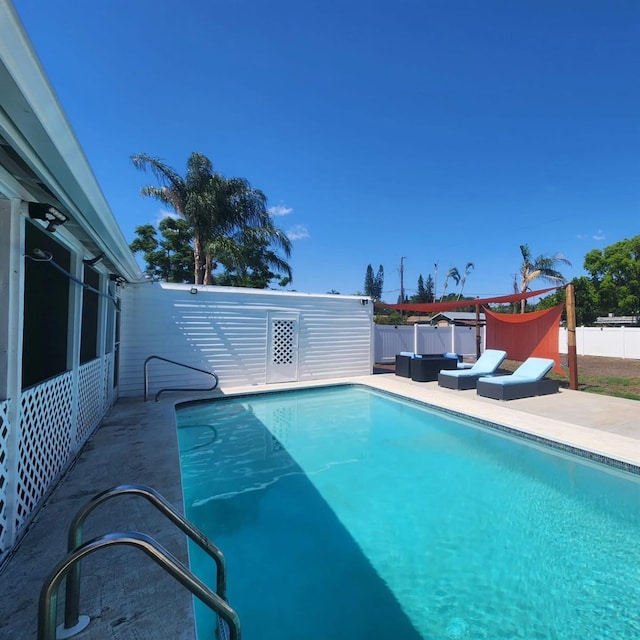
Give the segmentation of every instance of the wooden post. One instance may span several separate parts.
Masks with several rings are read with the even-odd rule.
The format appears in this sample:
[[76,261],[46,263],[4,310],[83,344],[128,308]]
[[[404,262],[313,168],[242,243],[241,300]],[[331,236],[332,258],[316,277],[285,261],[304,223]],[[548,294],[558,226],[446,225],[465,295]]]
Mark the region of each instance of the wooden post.
[[475,305],[476,317],[476,359],[479,359],[481,355],[481,341],[480,318],[480,309],[479,305]]
[[574,285],[568,284],[566,288],[566,308],[568,339],[568,355],[569,377],[569,388],[573,390],[578,390],[578,374],[577,361],[576,338],[576,321]]

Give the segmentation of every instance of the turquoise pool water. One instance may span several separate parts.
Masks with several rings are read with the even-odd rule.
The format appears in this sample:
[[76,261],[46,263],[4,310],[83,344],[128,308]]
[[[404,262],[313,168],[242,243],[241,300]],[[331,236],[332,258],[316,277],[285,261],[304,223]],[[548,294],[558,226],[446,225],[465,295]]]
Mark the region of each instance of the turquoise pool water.
[[[347,386],[254,396],[186,405],[177,411],[186,515],[224,551],[228,565],[230,604],[239,612],[244,640],[410,639],[487,639],[638,640],[640,628],[640,477],[521,440],[422,406],[361,387]],[[191,548],[192,567],[208,584],[215,585],[215,572],[210,560]],[[215,617],[197,603],[199,639],[214,637]]]

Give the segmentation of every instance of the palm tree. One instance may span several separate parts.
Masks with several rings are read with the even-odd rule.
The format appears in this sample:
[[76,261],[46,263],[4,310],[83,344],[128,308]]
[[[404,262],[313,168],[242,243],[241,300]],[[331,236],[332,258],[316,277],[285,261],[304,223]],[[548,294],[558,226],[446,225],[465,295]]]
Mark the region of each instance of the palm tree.
[[[157,158],[144,154],[133,155],[132,162],[140,170],[151,170],[160,183],[160,186],[146,186],[140,191],[143,195],[153,197],[170,206],[187,221],[193,233],[194,277],[195,284],[211,284],[212,272],[222,255],[239,269],[242,252],[240,241],[251,239],[273,244],[289,258],[291,250],[291,243],[284,233],[275,226],[266,206],[267,200],[265,194],[254,188],[243,178],[227,178],[213,171],[212,162],[203,154],[193,152],[187,162],[187,171],[184,177]],[[290,275],[290,266],[274,252],[264,250],[262,255],[269,265]]]
[[200,153],[195,152],[188,158],[186,176],[183,177],[159,159],[146,154],[137,154],[131,157],[134,166],[139,170],[150,170],[159,182],[160,186],[149,185],[142,188],[140,193],[144,196],[152,197],[169,206],[187,221],[193,232],[194,272],[194,281],[197,285],[202,283],[203,262],[202,249],[203,220],[206,216],[207,204],[209,200],[210,182],[213,176],[212,164],[210,160]]
[[[525,293],[531,289],[531,285],[533,281],[539,278],[545,282],[563,284],[567,282],[566,278],[558,271],[555,268],[557,264],[563,264],[571,266],[570,261],[560,254],[556,254],[553,256],[547,256],[541,255],[533,259],[528,244],[520,245],[520,249],[522,257],[522,263],[520,270],[519,293]],[[526,305],[526,300],[522,299],[520,311],[524,313]]]
[[445,276],[443,288],[443,292],[440,299],[441,303],[445,296],[448,284],[448,278],[452,278],[455,282],[457,286],[460,281],[461,277],[457,268],[455,267],[451,267]]
[[474,265],[472,262],[468,262],[465,267],[464,272],[460,280],[460,284],[461,288],[457,299],[460,300],[463,292],[467,277],[470,271],[474,269]]
[[205,278],[205,285],[212,280],[212,273],[221,262],[228,272],[234,272],[246,281],[250,281],[250,272],[256,273],[260,270],[263,274],[271,270],[285,276],[288,284],[292,278],[292,271],[290,265],[276,251],[281,250],[287,258],[291,254],[291,240],[270,220],[258,227],[246,226],[239,229],[232,235],[221,235],[206,243],[205,248],[206,263]]

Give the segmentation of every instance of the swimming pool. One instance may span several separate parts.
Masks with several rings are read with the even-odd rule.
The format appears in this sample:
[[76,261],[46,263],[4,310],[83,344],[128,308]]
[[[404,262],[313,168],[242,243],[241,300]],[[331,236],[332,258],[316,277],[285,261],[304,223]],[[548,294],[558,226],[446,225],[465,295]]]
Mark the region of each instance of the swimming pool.
[[[357,385],[255,395],[182,406],[177,411],[186,515],[220,547],[227,557],[230,603],[239,613],[245,640],[353,638],[452,639],[540,638],[637,640],[640,635],[640,477],[549,449],[475,423]],[[192,567],[206,582],[216,584],[210,561],[191,548]],[[196,603],[199,638],[211,637],[215,618]]]

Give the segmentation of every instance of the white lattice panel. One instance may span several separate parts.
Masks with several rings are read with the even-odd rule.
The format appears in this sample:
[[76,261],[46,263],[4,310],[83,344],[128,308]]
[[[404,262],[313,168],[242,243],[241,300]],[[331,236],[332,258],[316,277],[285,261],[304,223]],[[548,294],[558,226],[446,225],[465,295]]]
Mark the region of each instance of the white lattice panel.
[[294,363],[294,353],[295,321],[287,320],[274,320],[273,325],[272,363],[278,365],[289,365]]
[[8,460],[9,412],[10,400],[0,401],[0,555],[10,546],[11,542],[8,538],[7,505],[8,467]]
[[76,435],[76,442],[81,443],[90,435],[100,422],[104,412],[104,380],[102,359],[97,359],[81,365],[78,375],[78,413]]
[[20,430],[18,440],[18,463],[16,529],[19,529],[56,478],[70,457],[73,395],[72,373],[68,372],[24,392],[21,398],[21,411]]

